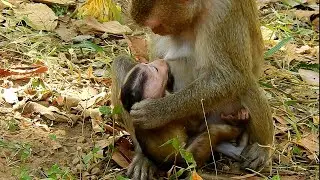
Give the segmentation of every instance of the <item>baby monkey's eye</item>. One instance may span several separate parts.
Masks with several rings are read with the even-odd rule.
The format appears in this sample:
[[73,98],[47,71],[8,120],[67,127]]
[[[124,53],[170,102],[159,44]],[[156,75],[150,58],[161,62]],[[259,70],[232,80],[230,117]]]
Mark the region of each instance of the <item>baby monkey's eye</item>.
[[158,68],[154,66],[151,66],[157,71],[158,73]]

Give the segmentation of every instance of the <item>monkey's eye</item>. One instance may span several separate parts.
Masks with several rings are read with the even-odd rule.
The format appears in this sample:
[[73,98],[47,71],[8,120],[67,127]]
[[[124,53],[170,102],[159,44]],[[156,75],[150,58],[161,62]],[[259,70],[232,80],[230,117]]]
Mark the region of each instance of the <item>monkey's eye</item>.
[[154,66],[151,66],[157,71],[158,73],[158,68]]

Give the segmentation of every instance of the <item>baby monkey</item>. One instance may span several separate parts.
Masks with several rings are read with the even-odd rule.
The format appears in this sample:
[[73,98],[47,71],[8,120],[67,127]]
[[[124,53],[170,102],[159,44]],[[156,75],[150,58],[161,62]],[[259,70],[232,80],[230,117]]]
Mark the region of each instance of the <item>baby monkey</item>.
[[[191,117],[184,118],[173,123],[166,124],[165,126],[153,129],[140,129],[136,126],[135,129],[136,137],[144,154],[157,164],[158,168],[169,167],[174,163],[184,166],[184,161],[179,155],[175,156],[175,151],[172,145],[164,145],[165,143],[174,138],[176,138],[186,146],[187,151],[192,153],[199,168],[210,158],[211,152],[210,141],[211,138],[211,144],[214,150],[219,151],[232,157],[238,159],[242,150],[248,143],[241,145],[240,152],[235,153],[234,150],[230,150],[230,153],[226,152],[228,148],[218,148],[220,143],[236,139],[242,134],[244,128],[242,127],[248,122],[249,116],[248,111],[241,109],[234,115],[230,114],[226,115],[222,114],[218,118],[216,115],[206,114],[207,120],[209,123],[208,128],[210,135],[210,139],[209,139],[207,128],[206,128],[203,115],[195,115]],[[124,108],[126,111],[130,112],[132,105],[135,103],[148,98],[154,99],[163,97],[167,95],[169,96],[174,84],[174,78],[170,72],[170,68],[167,62],[163,60],[156,60],[148,64],[142,63],[135,65],[128,73],[121,89],[120,98]]]

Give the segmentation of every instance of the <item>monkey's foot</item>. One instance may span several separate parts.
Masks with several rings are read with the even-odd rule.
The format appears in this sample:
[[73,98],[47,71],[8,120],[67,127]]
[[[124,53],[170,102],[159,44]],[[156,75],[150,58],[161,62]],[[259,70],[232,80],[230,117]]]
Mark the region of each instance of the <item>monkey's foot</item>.
[[258,143],[254,143],[245,147],[241,154],[241,159],[242,161],[241,168],[244,169],[248,168],[254,170],[259,170],[257,169],[263,166],[266,165],[269,158],[269,151],[267,147],[261,147]]
[[133,160],[129,166],[127,173],[127,176],[131,177],[134,180],[149,180],[153,179],[154,174],[156,170],[156,168],[151,161],[142,154],[141,153],[137,153],[133,159]]

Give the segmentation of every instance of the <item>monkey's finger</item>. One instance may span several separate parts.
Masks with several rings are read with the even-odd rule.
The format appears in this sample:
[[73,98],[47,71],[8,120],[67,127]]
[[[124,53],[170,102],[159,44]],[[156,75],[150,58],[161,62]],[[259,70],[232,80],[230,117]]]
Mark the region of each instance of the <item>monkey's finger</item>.
[[249,112],[245,109],[241,109],[242,115],[243,113],[244,120],[248,120],[249,118]]
[[242,120],[242,115],[241,111],[240,112],[239,111],[237,115],[238,119],[238,120]]
[[142,163],[140,159],[134,168],[133,175],[134,176],[132,176],[134,180],[140,180],[141,178],[141,170],[143,161]]
[[249,138],[249,136],[247,132],[244,132],[240,140],[239,145],[241,147],[245,148],[247,146]]
[[131,109],[133,110],[137,110],[144,109],[147,105],[148,107],[149,102],[153,100],[150,99],[145,99],[141,101],[134,104]]
[[134,169],[137,164],[137,163],[141,157],[140,156],[138,153],[137,155],[135,155],[133,159],[128,168],[126,175],[130,177],[133,175]]
[[149,160],[144,159],[143,163],[142,161],[141,173],[140,171],[141,175],[140,179],[143,180],[148,180],[148,171],[150,166],[150,162],[147,161]]
[[265,161],[265,157],[264,156],[260,156],[258,157],[248,165],[248,169],[249,168],[254,170],[257,169],[263,165]]
[[148,174],[149,180],[152,180],[155,172],[156,170],[155,166],[151,165],[151,167],[149,169],[149,173]]

